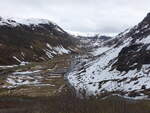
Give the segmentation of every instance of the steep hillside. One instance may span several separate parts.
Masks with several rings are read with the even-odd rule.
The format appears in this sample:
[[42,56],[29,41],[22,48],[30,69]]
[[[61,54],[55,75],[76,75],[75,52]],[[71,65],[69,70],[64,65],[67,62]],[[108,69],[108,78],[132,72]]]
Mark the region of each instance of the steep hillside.
[[0,65],[9,65],[20,64],[24,64],[28,62],[34,62],[45,61],[52,58],[52,57],[73,52],[78,52],[77,47],[76,45],[78,41],[72,36],[70,35],[61,28],[48,20],[40,19],[5,19],[1,17],[0,18]]
[[126,97],[143,98],[149,98],[150,94],[150,14],[148,14],[144,19],[144,20],[137,25],[130,29],[128,29],[124,32],[120,33],[119,35],[114,38],[104,42],[99,45],[100,47],[94,51],[93,52],[93,57],[88,59],[83,59],[79,61],[78,62],[76,58],[75,64],[77,66],[69,73],[68,78],[68,79],[70,83],[76,90],[79,94],[93,95],[106,96],[114,94],[121,95]]

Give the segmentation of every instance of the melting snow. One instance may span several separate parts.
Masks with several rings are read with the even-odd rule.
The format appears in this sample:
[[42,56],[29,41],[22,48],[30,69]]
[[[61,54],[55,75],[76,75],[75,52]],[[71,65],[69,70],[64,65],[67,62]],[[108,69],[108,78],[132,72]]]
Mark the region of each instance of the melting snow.
[[20,63],[22,62],[17,58],[18,57],[13,56],[14,59]]
[[55,49],[58,53],[59,54],[61,55],[65,53],[65,54],[69,54],[70,52],[70,51],[66,49],[62,46],[57,46],[59,47],[54,47],[54,51]]
[[[28,76],[17,76],[19,77],[13,76],[9,76],[11,77],[7,78],[6,82],[7,80],[7,84],[8,83],[12,85],[14,85],[10,87],[14,87],[22,85],[27,85],[38,84],[39,83],[38,80],[34,80],[32,77]],[[8,88],[8,87],[7,86],[7,88]]]
[[43,50],[46,54],[48,57],[49,58],[55,57],[53,56],[56,55],[69,54],[70,52],[70,50],[69,49],[65,49],[62,45],[56,47],[52,47],[51,45],[47,43],[46,45],[48,49],[43,49]]
[[46,44],[49,49],[52,49],[52,46],[48,43]]
[[19,66],[17,65],[9,65],[5,66],[0,66],[0,68],[6,69],[7,68],[11,68]]
[[42,70],[38,70],[34,71],[29,71],[19,72],[15,72],[12,74],[16,75],[20,75],[29,74],[40,72]]

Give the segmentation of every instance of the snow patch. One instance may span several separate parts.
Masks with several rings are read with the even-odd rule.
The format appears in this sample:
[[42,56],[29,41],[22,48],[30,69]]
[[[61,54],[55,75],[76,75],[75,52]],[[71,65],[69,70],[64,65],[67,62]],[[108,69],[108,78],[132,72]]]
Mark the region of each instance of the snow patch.
[[35,71],[30,71],[18,72],[14,72],[13,75],[22,75],[35,73],[40,72],[42,70],[37,70]]
[[91,53],[95,56],[99,55],[105,52],[111,48],[108,47],[101,47],[97,49],[92,52]]
[[62,54],[66,53],[64,54],[69,54],[70,52],[71,51],[66,49],[62,46],[61,46],[54,47],[54,50],[58,52],[58,54],[62,55]]
[[17,58],[18,57],[13,56],[14,59],[20,63],[22,62]]

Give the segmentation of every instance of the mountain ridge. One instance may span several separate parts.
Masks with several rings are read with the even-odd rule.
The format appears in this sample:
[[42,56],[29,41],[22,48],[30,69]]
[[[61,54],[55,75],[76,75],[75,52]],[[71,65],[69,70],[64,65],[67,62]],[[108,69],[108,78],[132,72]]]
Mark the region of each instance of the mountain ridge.
[[[149,61],[150,57],[150,52],[149,48],[150,42],[150,15],[148,14],[139,24],[130,29],[128,29],[118,35],[114,38],[106,41],[100,44],[98,49],[94,50],[93,53],[93,57],[88,59],[82,59],[77,65],[78,68],[71,69],[73,70],[68,74],[68,79],[71,85],[74,87],[78,94],[82,95],[83,94],[89,96],[93,95],[106,96],[116,94],[116,95],[120,95],[125,97],[138,98],[149,98],[150,91],[150,87],[149,83],[150,79],[149,75],[150,63]],[[100,53],[95,55],[96,51],[99,51],[96,53]]]
[[76,39],[72,36],[63,30],[62,28],[48,20],[40,19],[34,20],[30,19],[26,20],[19,20],[19,22],[15,21],[16,20],[6,19],[0,18],[0,49],[1,53],[0,58],[0,65],[10,65],[19,64],[22,62],[35,62],[44,61],[56,56],[64,54],[68,54],[72,52],[79,52],[79,50],[77,46],[77,39]]

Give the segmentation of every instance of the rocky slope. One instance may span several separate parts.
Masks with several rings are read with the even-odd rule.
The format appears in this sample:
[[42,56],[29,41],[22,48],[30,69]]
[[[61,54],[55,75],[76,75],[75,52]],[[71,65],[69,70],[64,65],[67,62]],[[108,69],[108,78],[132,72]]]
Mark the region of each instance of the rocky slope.
[[99,45],[100,47],[94,51],[91,53],[93,53],[93,57],[88,59],[82,59],[78,61],[76,59],[74,68],[72,70],[68,75],[68,79],[70,83],[76,90],[79,94],[89,95],[93,95],[106,96],[114,94],[120,95],[125,97],[144,98],[149,98],[150,94],[150,14],[148,14],[144,19],[144,20],[137,25],[132,28],[125,31],[121,33],[114,38],[107,41],[105,41]]
[[64,54],[68,54],[72,52],[78,52],[76,43],[77,41],[74,37],[70,35],[57,25],[53,23],[48,20],[40,19],[5,19],[1,17],[0,18],[0,65],[9,65],[20,64],[24,64],[28,62],[35,62],[46,61],[52,58],[52,57]]

